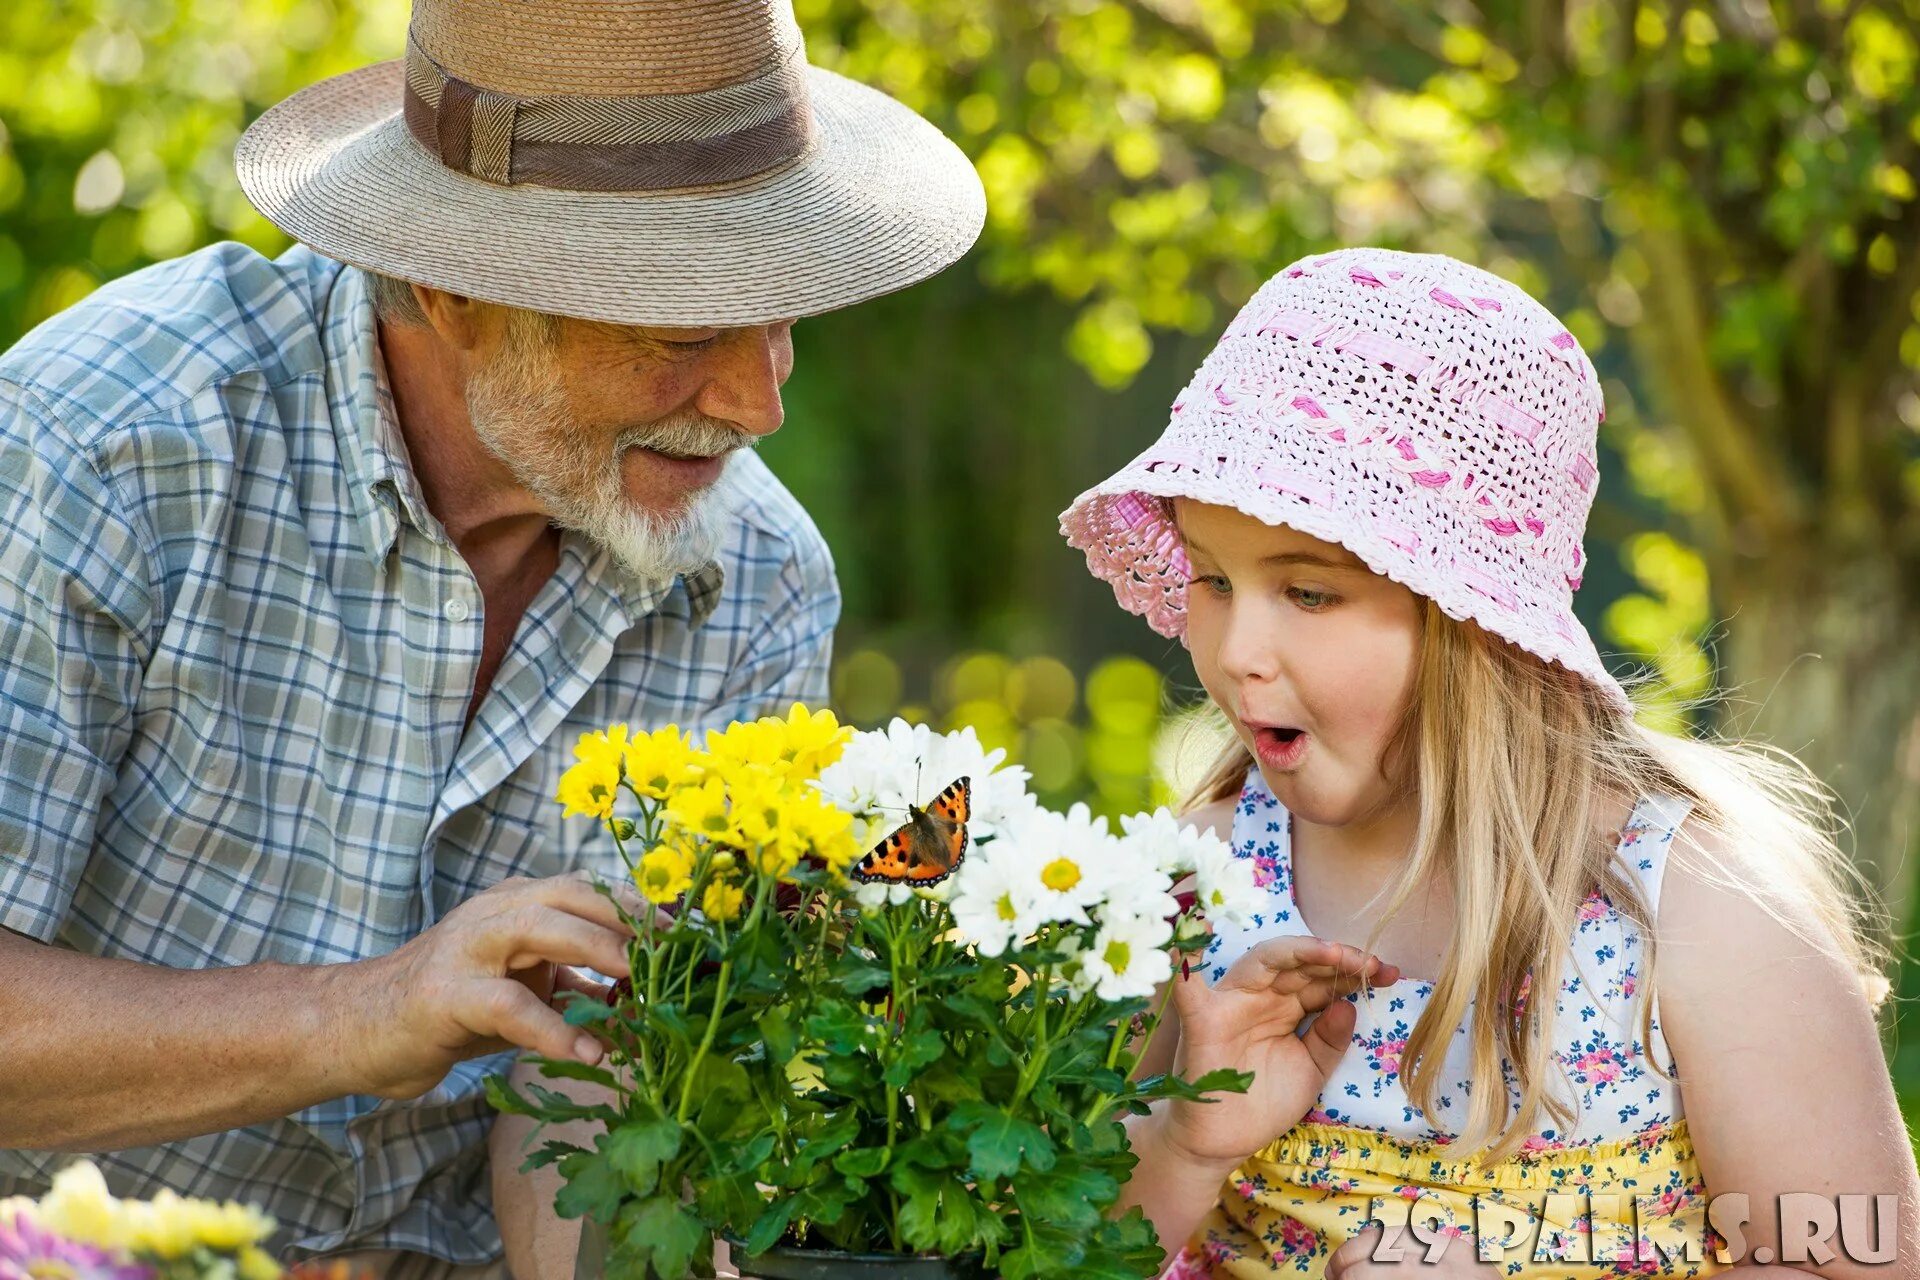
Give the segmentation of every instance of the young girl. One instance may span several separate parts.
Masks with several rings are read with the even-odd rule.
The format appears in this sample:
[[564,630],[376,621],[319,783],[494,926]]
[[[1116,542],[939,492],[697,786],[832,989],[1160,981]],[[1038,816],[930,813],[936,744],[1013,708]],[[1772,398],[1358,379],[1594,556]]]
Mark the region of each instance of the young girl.
[[[1174,407],[1170,427],[1148,451],[1063,513],[1063,532],[1126,607],[1185,644],[1234,741],[1201,791],[1198,815],[1252,861],[1272,898],[1250,929],[1217,936],[1174,991],[1173,1010],[1145,1070],[1252,1070],[1249,1092],[1163,1105],[1131,1125],[1139,1163],[1125,1195],[1152,1219],[1179,1275],[1446,1276],[1751,1273],[1920,1277],[1920,1182],[1875,1029],[1883,965],[1814,782],[1790,758],[1647,730],[1573,613],[1603,408],[1596,372],[1566,328],[1515,285],[1446,257],[1363,249],[1304,259],[1268,282],[1240,313]],[[1845,1202],[1845,1243],[1831,1222]]]

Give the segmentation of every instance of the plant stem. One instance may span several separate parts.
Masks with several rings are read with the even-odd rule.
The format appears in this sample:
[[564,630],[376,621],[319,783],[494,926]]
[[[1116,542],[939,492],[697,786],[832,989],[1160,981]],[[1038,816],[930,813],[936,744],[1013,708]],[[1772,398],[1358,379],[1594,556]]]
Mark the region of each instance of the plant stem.
[[[1145,1057],[1170,1003],[1173,989],[1171,980],[1163,991],[1160,1003],[1150,1019],[1143,1035],[1140,1050],[1135,1063]],[[1110,1070],[1116,1065],[1131,1020],[1118,1024],[1106,1060],[1106,1065]],[[1098,1095],[1086,1115],[1084,1123],[1090,1126],[1100,1119],[1107,1105],[1112,1101],[1113,1095],[1103,1092]]]

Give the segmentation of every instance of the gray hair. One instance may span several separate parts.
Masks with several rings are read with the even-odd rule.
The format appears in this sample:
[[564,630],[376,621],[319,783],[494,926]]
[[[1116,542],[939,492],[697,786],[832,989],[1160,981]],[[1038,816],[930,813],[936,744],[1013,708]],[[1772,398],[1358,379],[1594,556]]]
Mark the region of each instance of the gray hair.
[[413,326],[426,326],[427,319],[412,291],[411,282],[363,269],[371,299],[378,318],[390,324]]
[[[370,297],[378,317],[389,324],[425,327],[429,323],[408,281],[362,268],[367,280]],[[537,349],[550,348],[559,335],[560,317],[539,310],[502,306],[508,314],[508,341],[516,345],[531,345]]]

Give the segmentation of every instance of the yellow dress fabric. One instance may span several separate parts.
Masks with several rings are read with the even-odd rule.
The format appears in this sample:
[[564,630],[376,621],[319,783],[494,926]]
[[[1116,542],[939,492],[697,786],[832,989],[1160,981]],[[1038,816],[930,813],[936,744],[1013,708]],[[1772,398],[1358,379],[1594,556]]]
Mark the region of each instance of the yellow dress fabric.
[[[1415,1210],[1430,1223],[1425,1235],[1450,1237],[1442,1248],[1451,1251],[1500,1246],[1499,1261],[1482,1262],[1488,1277],[1709,1276],[1731,1267],[1714,1259],[1715,1237],[1706,1224],[1706,1193],[1684,1117],[1626,1138],[1524,1154],[1487,1168],[1450,1157],[1443,1143],[1406,1143],[1370,1130],[1318,1123],[1301,1123],[1236,1170],[1217,1205],[1167,1274],[1168,1280],[1215,1277],[1323,1276],[1331,1253],[1363,1228],[1378,1204],[1381,1219],[1401,1224]],[[1404,1242],[1408,1257],[1418,1257],[1427,1246],[1409,1237]]]

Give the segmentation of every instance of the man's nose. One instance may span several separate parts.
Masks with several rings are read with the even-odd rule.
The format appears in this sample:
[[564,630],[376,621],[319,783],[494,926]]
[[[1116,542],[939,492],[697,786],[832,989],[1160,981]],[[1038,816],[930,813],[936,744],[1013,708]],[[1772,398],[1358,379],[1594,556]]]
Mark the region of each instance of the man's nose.
[[730,333],[712,354],[709,375],[695,399],[693,407],[709,417],[733,423],[749,434],[762,437],[777,431],[785,418],[780,389],[791,367],[783,326],[759,326]]

